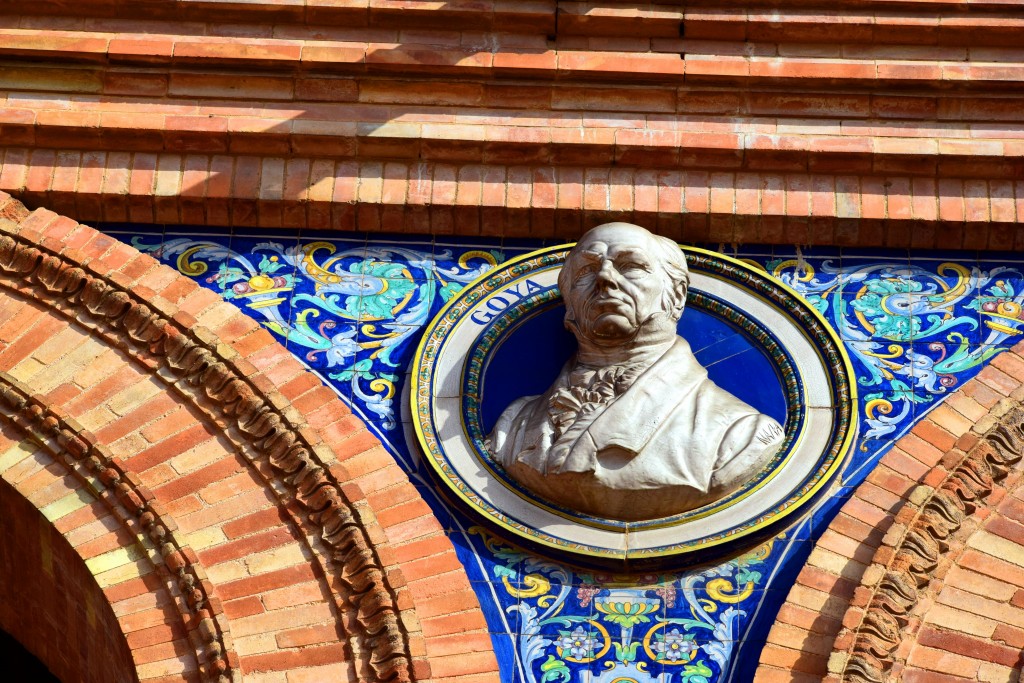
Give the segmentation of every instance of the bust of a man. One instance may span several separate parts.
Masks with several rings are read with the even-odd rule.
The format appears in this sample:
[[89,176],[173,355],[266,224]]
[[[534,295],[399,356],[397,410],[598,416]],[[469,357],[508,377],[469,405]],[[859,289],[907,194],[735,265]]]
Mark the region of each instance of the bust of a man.
[[553,503],[594,516],[629,521],[647,520],[681,513],[719,499],[752,478],[777,451],[785,435],[780,424],[714,384],[676,330],[685,305],[689,279],[685,256],[674,242],[627,223],[609,223],[590,230],[569,253],[557,281],[566,305],[565,324],[578,340],[578,349],[545,394],[518,399],[504,410],[487,441],[493,458],[521,485]]

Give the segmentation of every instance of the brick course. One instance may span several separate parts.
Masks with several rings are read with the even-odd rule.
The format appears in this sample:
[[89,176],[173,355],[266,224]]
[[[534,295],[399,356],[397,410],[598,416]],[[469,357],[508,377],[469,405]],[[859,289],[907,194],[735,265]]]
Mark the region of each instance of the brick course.
[[905,247],[1022,248],[1024,145],[1020,101],[1024,56],[1016,42],[1022,21],[1008,5],[973,3],[968,14],[941,2],[855,4],[821,10],[786,1],[710,7],[559,0],[426,3],[383,1],[216,4],[132,4],[107,0],[87,2],[73,13],[57,1],[0,7],[0,55],[19,66],[0,72],[0,135],[8,148],[0,161],[0,189],[83,220],[348,229],[571,238],[598,221],[625,218],[687,241],[768,242]]

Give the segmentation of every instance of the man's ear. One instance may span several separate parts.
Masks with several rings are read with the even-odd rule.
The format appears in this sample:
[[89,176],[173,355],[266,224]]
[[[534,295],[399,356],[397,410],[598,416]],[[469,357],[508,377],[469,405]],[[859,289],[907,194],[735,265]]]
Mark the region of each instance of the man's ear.
[[679,302],[680,314],[687,303],[686,302],[688,291],[688,285],[685,281],[681,281],[677,287]]

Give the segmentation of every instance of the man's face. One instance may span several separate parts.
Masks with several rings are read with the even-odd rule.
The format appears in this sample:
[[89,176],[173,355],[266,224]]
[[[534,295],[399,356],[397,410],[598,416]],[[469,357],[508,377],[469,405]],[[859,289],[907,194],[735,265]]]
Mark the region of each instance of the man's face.
[[597,344],[614,344],[630,338],[645,320],[662,308],[665,291],[670,282],[650,236],[644,231],[623,226],[592,230],[574,249],[565,266],[571,270],[568,291],[563,293],[569,308],[574,314],[579,333],[585,338]]

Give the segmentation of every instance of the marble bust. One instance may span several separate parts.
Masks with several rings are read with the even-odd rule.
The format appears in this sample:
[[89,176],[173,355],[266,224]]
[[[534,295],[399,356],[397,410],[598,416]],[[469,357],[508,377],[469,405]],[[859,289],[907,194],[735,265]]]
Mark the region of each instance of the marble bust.
[[677,334],[677,323],[685,307],[689,278],[685,257],[675,243],[632,224],[609,223],[590,230],[569,253],[557,280],[566,305],[565,325],[577,339],[579,348],[544,395],[519,398],[503,411],[487,441],[492,458],[516,481],[539,496],[561,506],[590,515],[626,521],[650,520],[684,512],[717,500],[752,478],[778,450],[785,435],[780,424],[716,385],[695,358],[687,342]]

